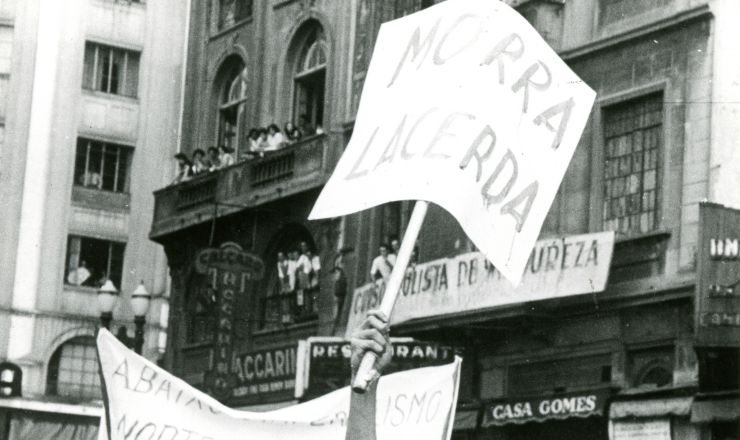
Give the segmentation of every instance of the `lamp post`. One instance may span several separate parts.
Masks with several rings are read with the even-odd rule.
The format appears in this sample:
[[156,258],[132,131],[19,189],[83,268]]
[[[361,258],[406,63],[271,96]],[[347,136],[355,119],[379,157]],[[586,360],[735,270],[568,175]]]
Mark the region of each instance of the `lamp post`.
[[114,285],[111,280],[107,280],[98,290],[98,296],[97,296],[100,313],[100,319],[102,327],[109,330],[112,319],[112,311],[117,301],[119,292]]
[[146,316],[150,303],[151,296],[146,289],[142,281],[134,291],[131,297],[131,303],[134,315],[135,330],[134,343],[134,349],[137,354],[141,354],[144,340],[144,327],[146,320]]

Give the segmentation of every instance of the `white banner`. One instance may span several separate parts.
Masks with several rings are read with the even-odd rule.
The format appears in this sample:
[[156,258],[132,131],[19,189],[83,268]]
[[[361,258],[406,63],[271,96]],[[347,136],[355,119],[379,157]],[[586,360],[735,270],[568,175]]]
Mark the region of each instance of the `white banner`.
[[[529,256],[520,285],[515,287],[507,280],[478,252],[460,255],[453,258],[436,260],[408,268],[402,287],[391,316],[391,325],[414,319],[475,310],[508,304],[604,291],[607,282],[614,244],[614,231],[539,240]],[[355,290],[350,307],[347,329],[347,337],[365,317],[367,311],[378,306],[382,297],[375,284],[369,284]]]
[[[309,402],[273,411],[262,413],[239,411],[228,408],[123,346],[109,331],[101,330],[97,339],[97,343],[108,404],[111,440],[145,439],[170,440],[272,440],[277,439],[294,440],[344,440],[349,406],[350,389],[345,387]],[[376,423],[378,439],[384,440],[422,438],[447,440],[451,434],[457,398],[460,358],[456,358],[454,362],[443,366],[411,370],[382,377],[378,387]],[[103,424],[100,438],[106,438]]]
[[512,283],[516,285],[589,116],[595,93],[564,63],[522,16],[499,0],[450,0],[381,26],[367,75],[351,140],[309,217],[315,219],[341,216],[395,200],[426,200],[436,203],[454,215],[476,245]]
[[670,419],[666,418],[658,419],[643,419],[631,421],[625,420],[617,420],[611,422],[611,440],[671,440],[671,434]]

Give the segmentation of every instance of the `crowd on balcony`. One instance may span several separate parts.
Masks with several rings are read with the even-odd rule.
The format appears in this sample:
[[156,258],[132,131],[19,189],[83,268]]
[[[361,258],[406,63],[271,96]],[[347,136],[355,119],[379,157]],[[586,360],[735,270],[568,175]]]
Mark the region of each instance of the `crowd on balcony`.
[[199,147],[193,150],[191,158],[181,152],[174,156],[177,162],[177,173],[172,184],[176,184],[188,180],[194,176],[218,170],[232,165],[236,163],[264,156],[272,152],[278,151],[297,142],[306,137],[323,134],[325,129],[320,125],[314,127],[309,124],[306,118],[302,116],[298,125],[287,122],[282,131],[277,124],[273,123],[265,127],[253,128],[249,131],[246,150],[237,153],[229,145],[223,145],[219,147],[211,146],[205,151]]
[[[400,250],[400,241],[394,237],[390,239],[390,244],[382,243],[379,246],[379,253],[373,260],[371,265],[370,274],[371,280],[376,283],[379,287],[387,282],[392,272],[393,268],[396,263],[397,256]],[[418,257],[418,249],[416,246],[412,251],[406,271],[412,270],[417,263]]]
[[279,304],[275,304],[279,309],[282,324],[288,324],[300,319],[315,316],[318,310],[317,297],[318,297],[321,266],[320,258],[310,248],[306,242],[301,242],[299,248],[285,251],[278,251],[277,256],[278,292],[276,298]]

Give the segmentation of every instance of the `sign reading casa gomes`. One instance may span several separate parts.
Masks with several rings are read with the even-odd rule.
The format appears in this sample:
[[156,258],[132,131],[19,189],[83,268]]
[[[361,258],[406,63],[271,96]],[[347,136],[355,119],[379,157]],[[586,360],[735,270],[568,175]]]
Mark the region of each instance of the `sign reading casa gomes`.
[[603,415],[608,393],[606,390],[541,398],[521,399],[514,399],[490,402],[486,407],[482,426],[503,425],[513,423],[520,424],[535,421],[540,422],[552,419],[564,419],[572,417],[588,417],[596,415]]
[[235,356],[232,365],[232,372],[236,377],[236,384],[231,391],[231,401],[241,404],[247,404],[268,403],[281,400],[288,400],[294,398],[297,360],[297,344],[290,345],[264,350],[240,354]]

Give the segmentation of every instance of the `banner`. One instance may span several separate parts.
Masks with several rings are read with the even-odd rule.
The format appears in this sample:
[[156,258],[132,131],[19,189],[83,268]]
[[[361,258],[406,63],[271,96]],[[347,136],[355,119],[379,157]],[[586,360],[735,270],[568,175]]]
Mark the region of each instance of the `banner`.
[[494,0],[449,0],[381,26],[367,74],[351,140],[310,214],[310,219],[337,217],[396,200],[424,200],[436,203],[454,215],[473,242],[514,285],[518,284],[529,254],[576,147],[591,110],[595,93],[564,63],[522,16],[502,2]]
[[[541,240],[537,242],[526,265],[520,286],[515,287],[507,280],[478,252],[463,254],[453,258],[436,260],[408,268],[401,290],[391,317],[391,325],[414,319],[462,312],[509,304],[604,291],[607,282],[614,244],[614,233],[610,231]],[[346,332],[348,337],[357,325],[366,317],[366,312],[378,306],[382,295],[377,286],[371,283],[356,289],[352,298]]]
[[[228,408],[126,348],[108,331],[101,328],[97,340],[106,404],[105,425],[101,431],[103,439],[108,426],[112,440],[144,439],[235,440],[271,440],[275,439],[296,440],[344,440],[349,407],[350,391],[347,387],[302,404],[264,413],[239,411]],[[384,440],[405,440],[413,438],[449,439],[455,414],[460,363],[460,357],[453,362],[443,366],[411,370],[382,377],[378,387],[376,425],[378,438]]]
[[[301,395],[308,397],[321,395],[342,387],[349,385],[351,373],[349,361],[351,356],[351,346],[349,341],[343,338],[335,337],[316,337],[307,339],[305,346],[307,353],[307,367],[304,372],[305,377],[301,382],[306,384],[306,388]],[[429,342],[414,341],[410,338],[391,338],[393,358],[390,365],[386,367],[385,374],[413,369],[447,364],[454,361],[456,355],[462,355],[462,349],[448,345]]]
[[696,346],[722,346],[737,347],[740,343],[740,210],[734,209],[711,203],[701,203],[700,208],[700,225],[696,293],[697,297],[695,322]]

